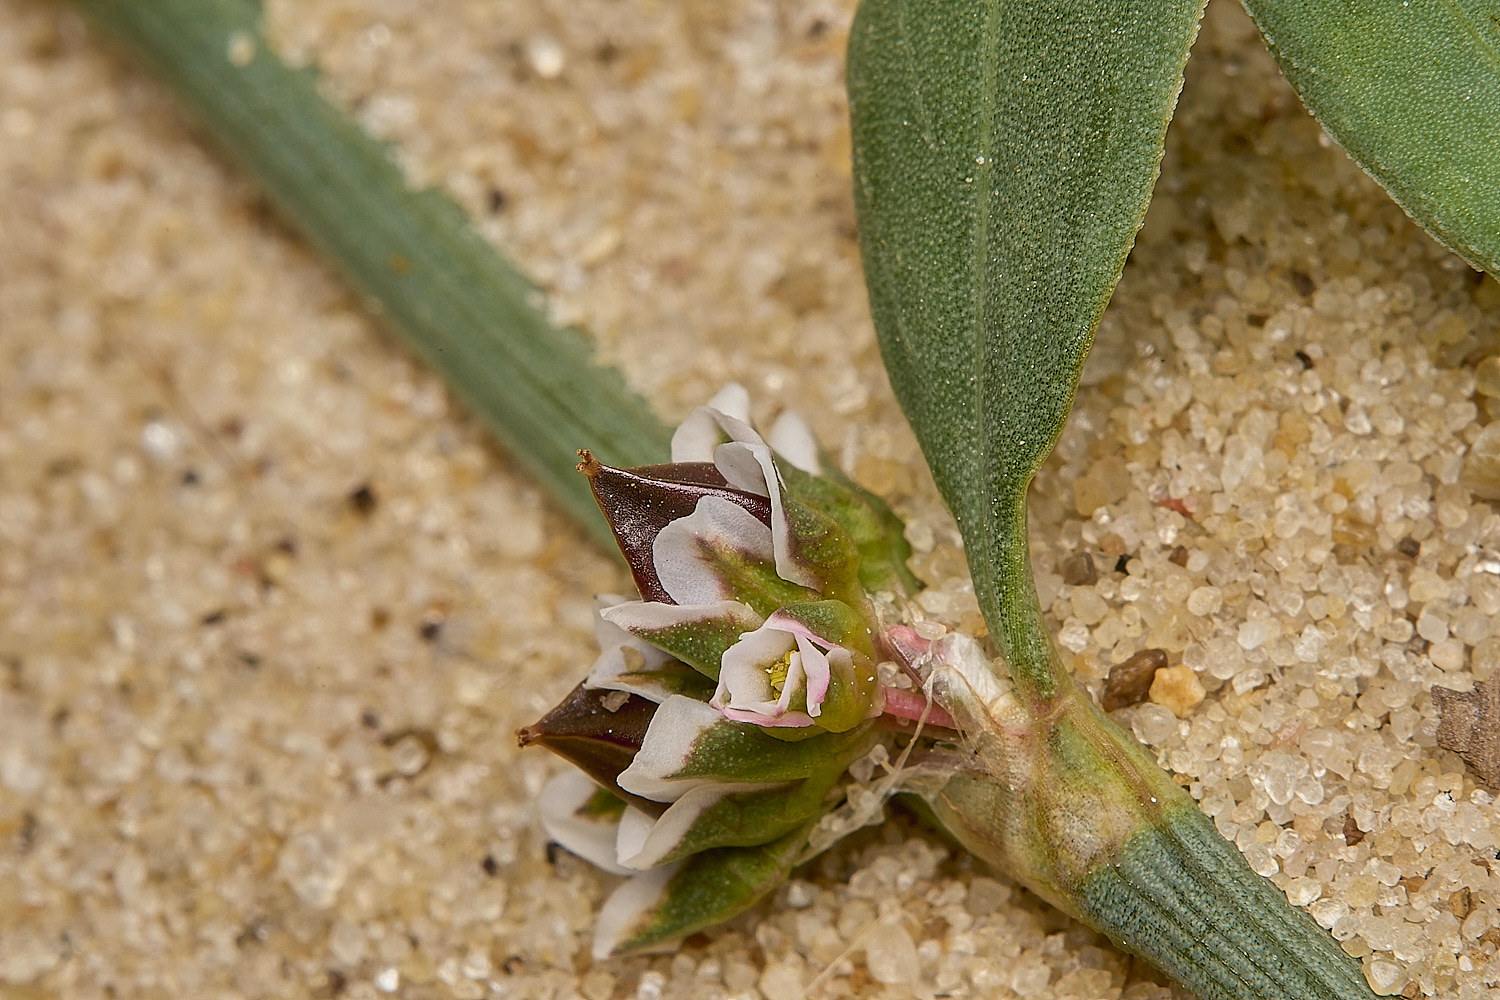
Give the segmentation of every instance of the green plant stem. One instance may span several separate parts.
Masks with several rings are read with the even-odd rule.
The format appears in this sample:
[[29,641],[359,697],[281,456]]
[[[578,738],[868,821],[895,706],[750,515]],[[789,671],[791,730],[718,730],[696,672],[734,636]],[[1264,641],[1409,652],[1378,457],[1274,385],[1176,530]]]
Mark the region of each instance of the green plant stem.
[[575,331],[552,327],[538,308],[541,294],[476,234],[460,207],[438,191],[413,191],[387,150],[318,94],[313,73],[291,69],[271,51],[260,28],[260,6],[247,0],[78,0],[78,6],[98,26],[127,45],[197,113],[219,143],[256,177],[275,206],[339,268],[365,301],[435,368],[569,514],[613,552],[613,541],[583,477],[574,471],[576,449],[587,446],[613,465],[632,466],[667,460],[669,432],[615,370],[594,362],[587,342]]

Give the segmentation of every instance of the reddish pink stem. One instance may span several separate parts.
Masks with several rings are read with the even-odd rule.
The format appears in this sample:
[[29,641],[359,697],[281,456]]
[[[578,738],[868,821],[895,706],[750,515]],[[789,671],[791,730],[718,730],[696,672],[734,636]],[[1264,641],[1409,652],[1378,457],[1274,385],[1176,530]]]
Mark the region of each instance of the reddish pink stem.
[[946,710],[935,704],[931,704],[918,692],[888,687],[884,689],[885,699],[885,714],[898,718],[916,721],[922,718],[925,710],[926,716],[924,724],[956,730],[956,723]]

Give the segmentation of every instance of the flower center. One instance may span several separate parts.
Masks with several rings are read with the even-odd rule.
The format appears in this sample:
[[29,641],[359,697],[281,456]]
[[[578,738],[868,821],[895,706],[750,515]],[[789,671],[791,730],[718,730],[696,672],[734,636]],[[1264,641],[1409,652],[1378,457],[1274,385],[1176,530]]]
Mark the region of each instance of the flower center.
[[796,651],[788,651],[775,661],[769,664],[764,668],[774,696],[779,698],[784,689],[790,668],[791,656],[796,655]]

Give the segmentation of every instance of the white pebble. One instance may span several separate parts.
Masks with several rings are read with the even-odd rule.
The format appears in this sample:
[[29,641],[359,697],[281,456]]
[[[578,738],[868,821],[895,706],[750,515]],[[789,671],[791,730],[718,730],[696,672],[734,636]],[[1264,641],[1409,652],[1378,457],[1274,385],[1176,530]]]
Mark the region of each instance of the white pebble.
[[915,982],[920,972],[920,963],[916,947],[911,937],[899,919],[887,919],[882,921],[874,927],[866,940],[866,964],[871,977],[881,983],[889,985]]
[[759,989],[767,1000],[803,1000],[804,995],[801,965],[788,962],[782,962],[768,965],[759,980]]
[[1133,732],[1140,741],[1149,746],[1161,744],[1171,737],[1177,728],[1177,717],[1166,707],[1153,703],[1145,703],[1138,709],[1132,724]]
[[561,75],[565,66],[565,53],[559,42],[548,34],[533,35],[526,45],[527,60],[535,73],[543,79],[554,79]]
[[1187,600],[1187,609],[1193,614],[1199,616],[1206,616],[1214,614],[1222,605],[1222,594],[1218,587],[1202,586],[1192,591]]
[[1240,646],[1247,651],[1257,649],[1271,637],[1273,631],[1272,627],[1268,622],[1260,621],[1248,621],[1240,624],[1237,640]]
[[1372,990],[1378,995],[1393,995],[1398,992],[1397,986],[1402,974],[1402,970],[1398,965],[1387,961],[1376,961],[1369,964],[1365,970],[1367,980]]
[[1051,978],[1051,970],[1048,966],[1038,963],[1031,963],[1023,965],[1016,969],[1011,978],[1011,985],[1014,992],[1021,996],[1029,996],[1041,992],[1049,985]]
[[277,872],[303,902],[315,908],[322,909],[333,905],[347,875],[341,853],[331,837],[313,831],[305,831],[289,837],[278,855]]

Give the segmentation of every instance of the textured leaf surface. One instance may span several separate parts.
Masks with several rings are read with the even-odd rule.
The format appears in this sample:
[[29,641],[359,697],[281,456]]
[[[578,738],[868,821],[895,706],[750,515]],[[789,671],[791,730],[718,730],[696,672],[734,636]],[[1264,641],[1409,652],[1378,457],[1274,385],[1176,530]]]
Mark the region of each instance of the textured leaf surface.
[[1077,899],[1083,916],[1120,946],[1148,959],[1205,1000],[1373,1000],[1360,966],[1307,913],[1290,906],[1283,891],[1250,870],[1241,853],[1219,835],[1212,822],[1190,802],[1168,812],[1161,827],[1144,830],[1129,843],[1112,865],[1102,866],[1081,888]]
[[1092,0],[864,0],[850,35],[849,81],[861,243],[874,320],[891,381],[964,536],[981,607],[1019,679],[1050,692],[1050,644],[1036,604],[1026,552],[1024,499],[1027,485],[1054,443],[1071,406],[1081,365],[1142,219],[1158,172],[1162,146],[1203,4],[1197,0],[1102,4]]
[[840,771],[869,748],[875,736],[868,724],[840,734],[822,731],[796,742],[788,742],[770,734],[759,726],[725,720],[705,730],[695,741],[690,755],[679,770],[669,776],[673,780],[707,779],[726,782],[763,782],[796,780]]
[[1491,0],[1447,0],[1443,2],[1326,3],[1313,0],[1244,0],[1268,46],[1305,104],[1329,133],[1421,226],[1476,267],[1496,274],[1500,261],[1500,5]]
[[745,910],[785,880],[807,840],[810,827],[804,827],[764,846],[709,850],[690,857],[624,933],[615,953],[626,953],[686,935],[721,922]]
[[661,858],[659,864],[667,864],[706,850],[724,847],[755,846],[775,840],[827,812],[829,807],[825,803],[833,775],[807,779],[797,784],[731,794],[720,799],[700,813],[675,846]]

